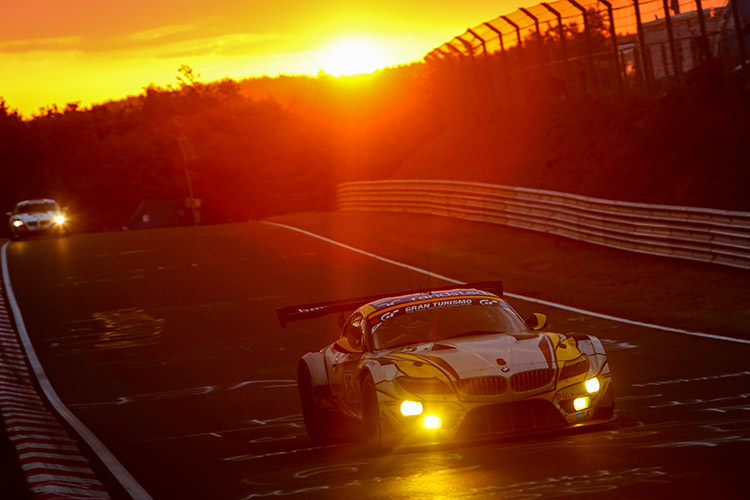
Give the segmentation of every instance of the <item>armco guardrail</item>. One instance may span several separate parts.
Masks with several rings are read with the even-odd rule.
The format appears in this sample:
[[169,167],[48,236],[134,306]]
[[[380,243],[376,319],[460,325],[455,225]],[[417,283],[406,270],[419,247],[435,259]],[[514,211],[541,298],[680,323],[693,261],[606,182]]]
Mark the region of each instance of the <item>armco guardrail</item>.
[[342,183],[338,187],[338,207],[345,211],[392,211],[430,214],[510,226],[555,234],[570,238],[631,251],[709,262],[750,270],[750,213],[710,209],[613,201],[551,191],[470,182],[429,180],[385,180]]

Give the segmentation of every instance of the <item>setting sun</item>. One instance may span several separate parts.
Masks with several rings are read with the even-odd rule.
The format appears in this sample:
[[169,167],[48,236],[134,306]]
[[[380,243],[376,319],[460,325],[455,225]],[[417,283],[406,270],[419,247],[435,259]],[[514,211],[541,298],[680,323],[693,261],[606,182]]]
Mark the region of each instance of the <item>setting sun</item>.
[[369,73],[384,67],[403,65],[422,60],[425,54],[451,38],[464,27],[493,18],[519,0],[483,1],[464,3],[447,2],[438,8],[431,2],[404,2],[387,0],[352,2],[337,0],[317,2],[238,2],[234,0],[167,0],[155,3],[144,0],[130,0],[61,2],[57,0],[36,0],[32,2],[0,2],[0,18],[4,21],[0,36],[0,74],[7,76],[0,81],[0,100],[28,117],[54,105],[63,109],[71,102],[82,107],[137,95],[151,84],[159,86],[175,85],[175,71],[184,64],[192,67],[204,82],[229,78],[237,80],[285,75],[316,75],[323,72],[333,76]]
[[340,41],[333,44],[324,50],[322,66],[325,73],[336,77],[374,72],[378,69],[385,67],[388,63],[384,52],[371,43],[363,40],[350,39]]

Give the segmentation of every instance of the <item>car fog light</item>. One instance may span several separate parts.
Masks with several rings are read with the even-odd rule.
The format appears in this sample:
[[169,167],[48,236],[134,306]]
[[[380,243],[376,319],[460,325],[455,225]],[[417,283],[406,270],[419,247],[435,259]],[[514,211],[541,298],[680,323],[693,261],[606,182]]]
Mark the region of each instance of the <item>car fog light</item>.
[[576,411],[580,411],[586,409],[589,405],[589,398],[585,397],[580,397],[582,398],[576,398],[573,403],[573,406]]
[[421,402],[409,401],[403,401],[400,408],[401,413],[405,416],[410,416],[419,415],[423,412],[423,408]]
[[590,394],[598,392],[600,388],[600,383],[596,377],[591,379],[590,379],[585,382],[585,387],[588,393]]
[[433,415],[427,415],[423,421],[423,426],[427,429],[437,429],[441,427],[442,423],[441,419],[437,416]]
[[62,215],[57,215],[54,219],[54,221],[58,224],[63,224],[65,221],[65,217]]

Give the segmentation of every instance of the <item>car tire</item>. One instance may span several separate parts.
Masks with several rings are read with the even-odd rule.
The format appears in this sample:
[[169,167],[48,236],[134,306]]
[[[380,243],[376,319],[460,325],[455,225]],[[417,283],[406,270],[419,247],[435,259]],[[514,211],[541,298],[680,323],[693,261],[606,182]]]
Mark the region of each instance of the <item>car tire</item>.
[[383,422],[380,413],[380,407],[375,386],[371,375],[367,374],[364,378],[362,384],[362,408],[363,412],[362,421],[363,431],[366,443],[369,448],[374,451],[382,451],[385,447],[385,442],[383,430]]
[[300,362],[298,370],[298,388],[304,422],[307,433],[315,445],[327,445],[330,441],[330,432],[328,422],[315,395],[315,390],[313,386],[309,368],[306,363]]

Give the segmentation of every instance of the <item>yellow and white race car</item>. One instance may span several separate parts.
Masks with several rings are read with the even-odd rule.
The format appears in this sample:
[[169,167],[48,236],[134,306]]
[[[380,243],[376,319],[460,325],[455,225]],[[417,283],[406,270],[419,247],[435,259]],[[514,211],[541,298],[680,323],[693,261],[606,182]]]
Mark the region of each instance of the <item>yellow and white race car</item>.
[[502,299],[502,282],[472,283],[459,288],[443,288],[402,295],[370,297],[281,308],[276,311],[281,323],[355,310],[344,323],[338,340],[318,352],[305,353],[298,364],[298,387],[306,430],[315,444],[325,444],[341,437],[341,416],[358,421],[360,438],[374,448],[401,443],[428,444],[587,425],[613,419],[614,399],[609,364],[601,341],[591,335],[567,335],[545,332],[546,316],[535,312],[526,322]]

